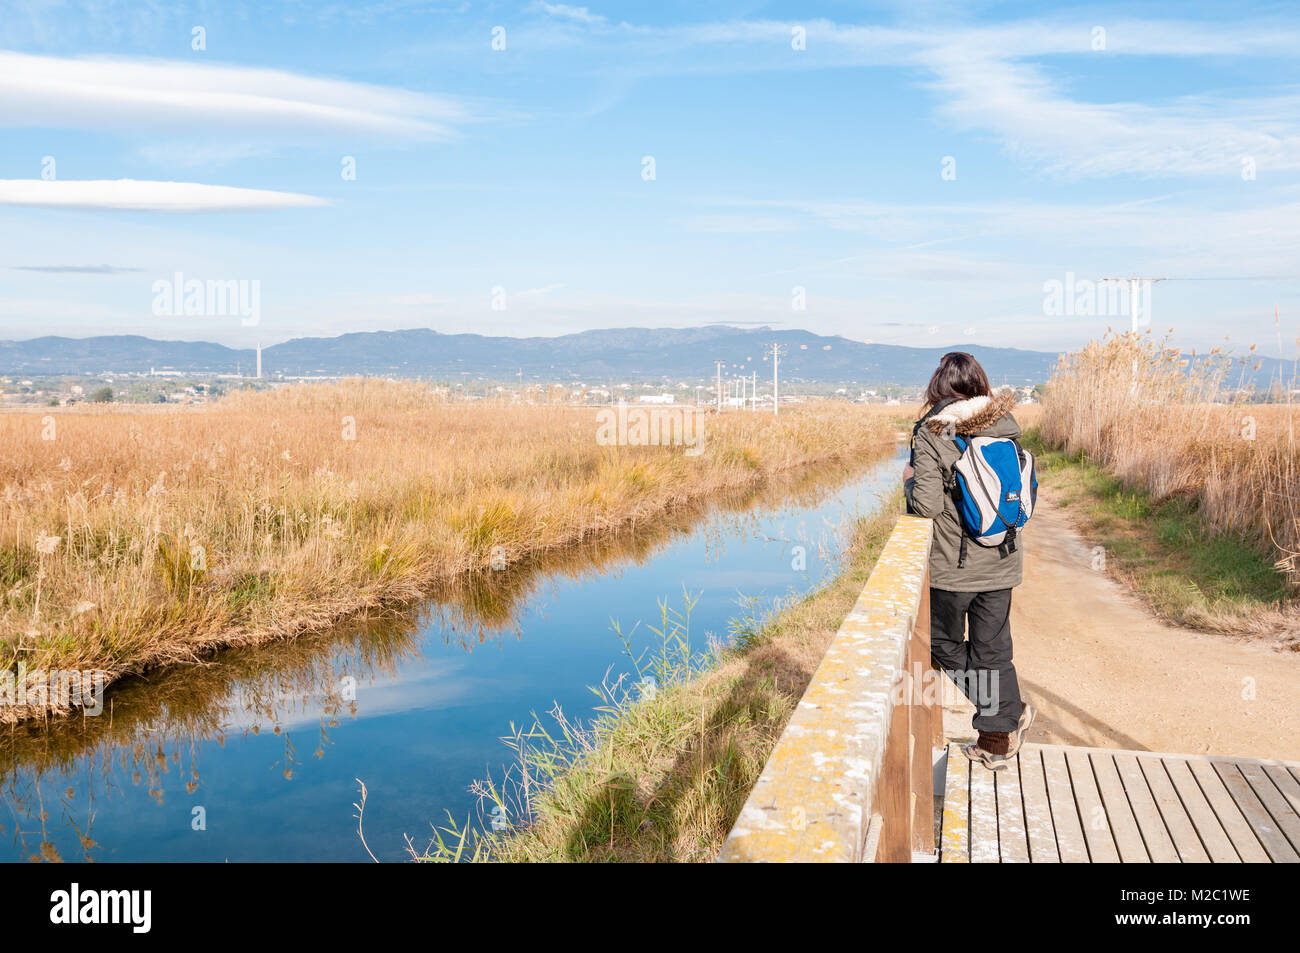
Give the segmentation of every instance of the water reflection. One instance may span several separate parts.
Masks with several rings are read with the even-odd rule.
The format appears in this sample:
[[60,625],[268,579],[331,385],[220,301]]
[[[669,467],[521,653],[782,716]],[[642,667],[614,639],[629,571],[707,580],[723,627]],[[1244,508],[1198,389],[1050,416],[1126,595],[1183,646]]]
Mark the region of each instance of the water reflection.
[[[608,615],[654,608],[630,603],[616,580],[683,539],[713,565],[711,581],[736,590],[755,578],[754,565],[731,565],[730,548],[768,541],[784,555],[797,542],[826,568],[835,557],[835,517],[814,509],[855,475],[830,468],[778,480],[701,506],[680,509],[664,519],[536,558],[508,569],[447,580],[420,606],[393,606],[363,614],[334,630],[252,648],[225,650],[204,660],[117,683],[108,691],[102,716],[8,725],[0,737],[0,832],[12,837],[11,859],[52,860],[133,859],[352,859],[337,838],[349,836],[332,815],[351,767],[325,772],[313,766],[335,756],[339,725],[363,718],[385,725],[384,734],[349,742],[347,760],[381,772],[402,761],[394,786],[427,792],[427,805],[467,785],[492,755],[503,709],[524,716],[513,694],[571,696],[604,668],[584,665],[593,654],[617,654],[607,632],[581,631],[548,600],[549,591],[580,591]],[[504,651],[475,667],[466,654],[521,642],[525,616],[530,640],[544,640],[512,663]],[[303,808],[273,802],[290,789],[273,787],[267,773],[298,785]],[[602,582],[598,598],[584,586],[567,584],[597,578]],[[423,774],[416,750],[440,769]],[[183,835],[207,831],[221,836],[197,840]],[[442,804],[422,816],[434,819]]]

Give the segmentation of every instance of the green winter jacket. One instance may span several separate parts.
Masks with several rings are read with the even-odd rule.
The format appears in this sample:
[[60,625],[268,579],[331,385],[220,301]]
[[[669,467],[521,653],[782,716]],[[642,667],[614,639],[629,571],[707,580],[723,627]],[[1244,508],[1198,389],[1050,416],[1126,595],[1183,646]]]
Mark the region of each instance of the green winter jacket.
[[922,424],[914,442],[914,476],[905,482],[904,491],[913,513],[935,520],[930,562],[930,586],[943,590],[961,592],[986,592],[1014,587],[1022,581],[1023,534],[1018,538],[1016,551],[1004,557],[997,548],[987,547],[968,540],[965,566],[958,568],[962,529],[951,493],[945,490],[953,481],[953,466],[961,455],[951,435],[1019,438],[1021,431],[1010,411],[1015,403],[1014,393],[1007,392],[991,397],[976,397],[949,404]]

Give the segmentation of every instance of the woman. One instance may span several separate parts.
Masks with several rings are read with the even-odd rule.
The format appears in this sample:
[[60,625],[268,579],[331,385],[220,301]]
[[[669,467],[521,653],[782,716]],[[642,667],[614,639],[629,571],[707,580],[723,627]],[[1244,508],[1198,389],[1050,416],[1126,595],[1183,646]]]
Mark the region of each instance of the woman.
[[1010,412],[1016,401],[1013,392],[993,396],[986,374],[974,357],[962,351],[944,354],[925,391],[926,408],[914,434],[912,460],[904,469],[904,486],[909,512],[934,520],[930,567],[931,650],[934,663],[951,677],[978,709],[973,721],[979,741],[963,748],[967,756],[993,770],[1002,770],[1017,753],[1036,711],[1022,700],[1014,667],[1009,619],[1012,590],[1022,579],[1022,548],[988,548],[968,541],[963,555],[963,531],[951,490],[955,483],[953,467],[961,455],[954,435],[1020,438],[1020,429]]

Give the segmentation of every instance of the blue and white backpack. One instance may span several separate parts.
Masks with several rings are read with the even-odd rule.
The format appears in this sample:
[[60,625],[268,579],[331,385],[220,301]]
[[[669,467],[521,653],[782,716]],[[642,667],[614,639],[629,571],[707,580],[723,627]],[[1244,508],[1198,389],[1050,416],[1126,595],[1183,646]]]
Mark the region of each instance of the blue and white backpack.
[[998,547],[1003,557],[1015,552],[1017,535],[1031,517],[1036,500],[1037,483],[1034,457],[1013,438],[958,435],[953,438],[961,454],[954,465],[951,491],[963,531],[958,567],[965,564],[968,537],[984,547]]

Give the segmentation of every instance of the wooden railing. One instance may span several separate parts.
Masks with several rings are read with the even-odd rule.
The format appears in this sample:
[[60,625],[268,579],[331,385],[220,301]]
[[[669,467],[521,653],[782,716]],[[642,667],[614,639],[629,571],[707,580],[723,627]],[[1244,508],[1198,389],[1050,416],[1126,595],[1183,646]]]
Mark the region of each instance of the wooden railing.
[[931,540],[931,521],[905,515],[897,522],[861,595],[840,628],[767,763],[719,855],[720,862],[775,861],[910,862],[914,852],[931,855],[934,849],[932,748],[942,744],[942,708],[934,702],[930,676],[928,569]]

